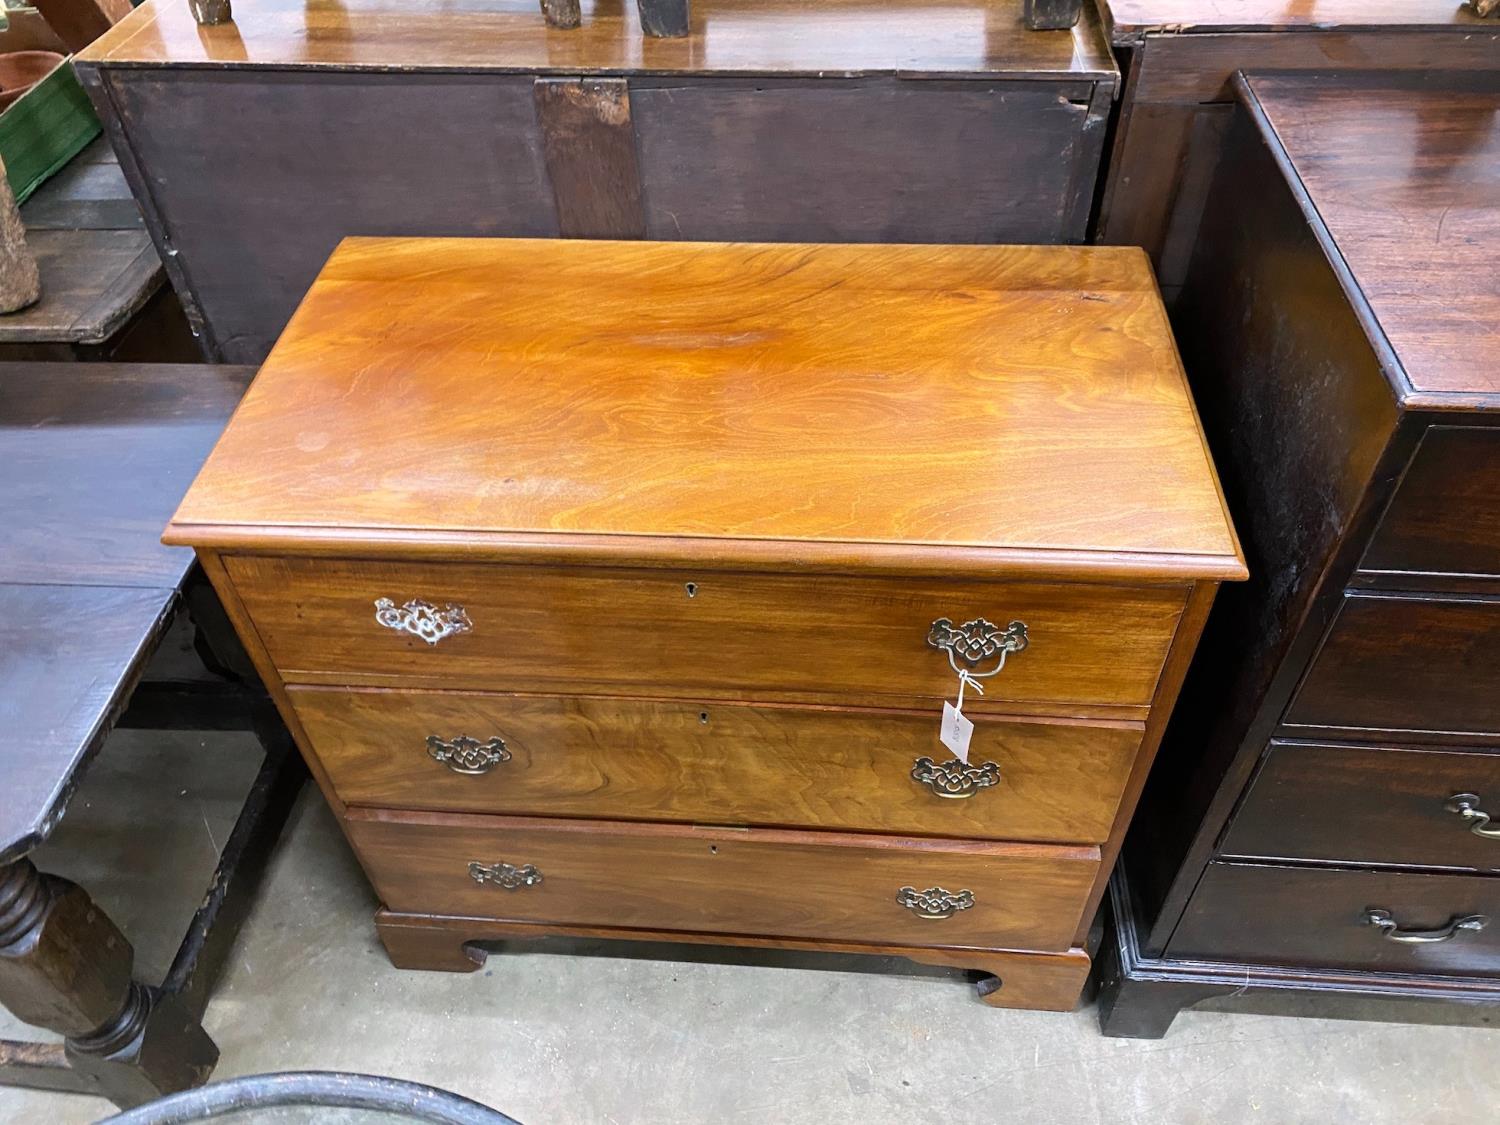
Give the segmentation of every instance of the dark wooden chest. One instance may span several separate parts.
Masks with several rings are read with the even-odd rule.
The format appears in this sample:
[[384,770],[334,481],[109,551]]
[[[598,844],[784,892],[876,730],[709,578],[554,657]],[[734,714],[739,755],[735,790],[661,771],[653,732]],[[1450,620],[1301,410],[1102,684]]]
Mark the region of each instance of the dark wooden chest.
[[1113,884],[1117,922],[1102,1011],[1108,1034],[1160,1036],[1180,1007],[1216,993],[1247,989],[1500,1003],[1500,805],[1500,305],[1499,78],[1386,74],[1240,78],[1237,109],[1207,202],[1200,240],[1177,311],[1178,329],[1203,416],[1245,544],[1253,578],[1220,601]]

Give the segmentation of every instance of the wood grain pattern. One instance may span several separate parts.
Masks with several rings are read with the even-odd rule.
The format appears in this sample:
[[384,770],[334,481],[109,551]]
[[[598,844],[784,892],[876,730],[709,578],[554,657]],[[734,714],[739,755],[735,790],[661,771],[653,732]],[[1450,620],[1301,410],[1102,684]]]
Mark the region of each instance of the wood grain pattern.
[[1500,431],[1492,427],[1435,426],[1428,428],[1361,563],[1361,570],[1372,575],[1415,574],[1419,573],[1500,578]]
[[460,11],[432,0],[406,4],[388,0],[235,0],[233,24],[199,28],[184,4],[149,0],[81,55],[83,62],[136,65],[221,63],[269,66],[476,69],[572,75],[649,70],[669,72],[854,74],[889,73],[974,75],[998,71],[1040,76],[1095,76],[1112,80],[1116,71],[1092,7],[1070,32],[1039,35],[1024,28],[1022,0],[819,0],[728,0],[692,6],[690,34],[682,39],[648,39],[642,32],[635,3],[582,2],[582,27],[569,31],[547,28],[532,0],[499,0]]
[[253,373],[250,369],[187,365],[73,365],[63,375],[56,365],[5,363],[0,364],[0,522],[0,582],[176,589],[192,564],[191,552],[160,544],[159,531],[221,431]]
[[[283,679],[292,683],[331,683],[684,697],[843,700],[846,695],[884,697],[890,702],[941,699],[955,691],[956,678],[944,653],[926,643],[932,623],[941,618],[1025,622],[1031,641],[966,707],[994,712],[1012,700],[1045,702],[1066,711],[1074,703],[1149,704],[1186,595],[1184,587],[1124,587],[1027,583],[977,583],[634,570],[386,563],[230,556],[225,565]],[[378,625],[374,602],[380,598],[462,605],[473,628],[434,644]]]
[[[1493,75],[1477,88],[1465,88],[1477,80],[1402,83],[1390,76],[1350,80],[1311,76],[1257,78],[1253,91],[1305,188],[1318,202],[1318,213],[1400,360],[1406,383],[1419,394],[1500,394],[1500,369],[1494,362],[1495,323],[1500,322],[1500,240],[1494,196],[1482,186],[1500,181],[1500,136],[1492,126],[1500,108],[1500,75]],[[1398,170],[1392,169],[1388,145],[1408,155]]]
[[[938,710],[896,712],[591,698],[293,688],[289,693],[312,747],[348,804],[424,810],[679,821],[702,824],[806,827],[1063,843],[1099,843],[1107,837],[1141,738],[1139,726],[977,718],[970,762],[998,764],[1001,781],[966,798],[944,798],[910,776],[919,757],[945,762],[952,757],[938,740]],[[482,775],[462,776],[430,757],[425,744],[429,735],[450,741],[462,735],[482,741],[502,737],[511,758]]]
[[1480,797],[1480,807],[1500,820],[1500,754],[1344,744],[1308,744],[1277,741],[1272,744],[1222,844],[1221,853],[1231,856],[1370,864],[1396,864],[1500,873],[1500,841],[1477,836],[1469,830],[1472,822],[1444,806],[1453,795],[1472,792]]
[[[915,945],[967,945],[1065,952],[1098,866],[1098,849],[815,833],[391,812],[355,809],[347,814],[346,830],[385,905],[395,910],[568,924],[597,924],[601,918],[616,926],[661,931],[768,935]],[[897,902],[897,891],[904,886],[972,891],[976,904],[945,919],[925,920]],[[467,870],[469,862],[533,864],[543,874],[540,884],[510,890],[473,880]]]
[[1348,596],[1284,719],[1287,727],[1304,727],[1492,734],[1500,732],[1500,599],[1443,600],[1361,593]]
[[715,934],[667,933],[606,927],[547,926],[491,919],[403,913],[382,909],[376,914],[376,928],[393,964],[400,968],[471,972],[484,966],[488,953],[474,941],[535,941],[555,937],[721,945],[755,949],[779,949],[795,953],[903,957],[923,964],[978,970],[988,974],[979,981],[980,996],[993,1007],[1071,1012],[1077,1006],[1090,966],[1089,954],[1077,948],[1059,954],[980,949],[944,949]]
[[[1110,248],[794,246],[507,240],[346,240],[311,290],[178,513],[168,541],[220,546],[282,530],[310,541],[392,545],[448,532],[469,537],[470,548],[527,535],[566,536],[581,557],[595,535],[613,541],[712,540],[716,552],[773,541],[809,544],[980,549],[998,566],[1034,566],[1036,554],[1096,553],[1094,574],[1133,559],[1164,575],[1239,578],[1244,572],[1151,274],[1138,251]],[[1094,482],[1108,475],[1111,502],[1099,504]],[[581,290],[591,294],[587,318],[573,308]]]
[[[1500,976],[1500,881],[1488,877],[1212,863],[1168,948],[1173,959],[1234,960],[1252,963],[1469,976]],[[1462,932],[1449,942],[1412,946],[1386,940],[1379,929],[1362,921],[1365,911],[1372,907],[1389,910],[1404,929],[1436,929],[1455,917],[1479,914],[1490,920],[1481,932]]]

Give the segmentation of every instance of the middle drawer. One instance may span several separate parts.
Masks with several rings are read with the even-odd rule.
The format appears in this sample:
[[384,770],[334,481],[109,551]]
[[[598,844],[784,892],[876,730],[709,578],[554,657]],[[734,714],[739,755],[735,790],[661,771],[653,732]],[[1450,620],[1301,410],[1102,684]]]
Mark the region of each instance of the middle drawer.
[[939,711],[885,711],[602,698],[334,689],[295,687],[288,689],[294,708],[338,795],[348,804],[417,809],[821,828],[1053,842],[1098,843],[1109,833],[1141,739],[1141,724],[977,717],[968,768],[954,760],[938,740]]

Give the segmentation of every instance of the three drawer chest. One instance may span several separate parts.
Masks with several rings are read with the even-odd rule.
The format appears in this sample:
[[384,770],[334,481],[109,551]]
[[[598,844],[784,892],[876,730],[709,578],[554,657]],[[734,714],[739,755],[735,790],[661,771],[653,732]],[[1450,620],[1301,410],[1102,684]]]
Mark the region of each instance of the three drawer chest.
[[980,971],[980,993],[994,1005],[1063,1009],[1075,1005],[1090,963],[1083,942],[1216,588],[1246,573],[1145,256],[1124,248],[674,244],[529,240],[350,239],[341,244],[307,295],[175,517],[166,539],[195,546],[384,905],[375,924],[399,966],[467,971],[483,963],[483,941],[565,935],[879,954]]

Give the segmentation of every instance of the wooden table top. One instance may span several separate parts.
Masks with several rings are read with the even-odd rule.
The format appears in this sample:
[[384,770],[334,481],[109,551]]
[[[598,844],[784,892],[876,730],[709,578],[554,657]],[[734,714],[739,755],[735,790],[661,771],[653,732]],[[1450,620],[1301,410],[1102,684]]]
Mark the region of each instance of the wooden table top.
[[1483,396],[1500,395],[1500,141],[1500,76],[1410,77],[1391,75],[1253,77],[1249,87],[1341,257],[1399,362],[1402,392],[1414,404],[1461,407]]
[[566,31],[547,27],[534,0],[235,0],[233,24],[198,27],[183,0],[148,0],[78,56],[84,64],[392,68],[579,74],[649,72],[723,74],[881,74],[964,76],[1115,78],[1118,73],[1091,4],[1076,28],[1038,33],[1024,28],[1021,0],[700,0],[692,5],[692,31],[685,39],[645,38],[632,0],[582,0],[582,27]]
[[0,316],[0,343],[32,343],[100,344],[112,338],[165,283],[164,269],[108,142],[98,139],[37,190],[20,209],[29,245],[37,260],[41,281],[41,300],[24,309]]
[[190,551],[161,545],[159,532],[250,380],[250,369],[201,366],[0,363],[0,462],[6,478],[0,496],[0,676],[0,862],[24,853],[45,837],[62,814],[83,766],[97,749],[156,641],[192,559]]
[[1196,34],[1250,31],[1311,31],[1331,29],[1381,28],[1386,30],[1459,28],[1496,29],[1500,21],[1481,18],[1455,0],[1100,0],[1106,23],[1115,37],[1145,33]]
[[1234,578],[1245,573],[1146,257],[1134,248],[725,244],[478,239],[350,239],[342,243],[306,297],[173,520],[169,541],[208,546],[281,545],[290,550],[462,551],[494,557],[562,550],[571,560],[696,560],[703,565],[931,565],[957,572],[1026,572]]

